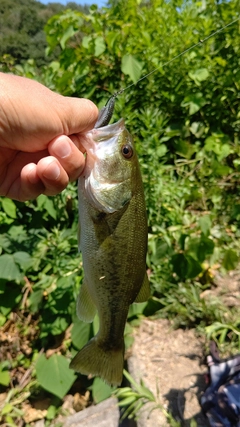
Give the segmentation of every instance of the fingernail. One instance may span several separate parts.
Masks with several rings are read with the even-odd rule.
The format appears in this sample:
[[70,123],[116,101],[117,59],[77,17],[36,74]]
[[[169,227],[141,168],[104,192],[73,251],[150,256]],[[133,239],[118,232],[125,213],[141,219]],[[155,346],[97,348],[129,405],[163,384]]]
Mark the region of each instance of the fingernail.
[[71,148],[70,144],[65,141],[57,141],[52,145],[52,149],[57,157],[63,158],[68,157],[71,153]]
[[59,178],[60,174],[60,168],[57,163],[53,161],[48,165],[43,173],[43,175],[46,179],[53,180],[57,180]]
[[28,179],[31,184],[37,184],[39,182],[39,178],[36,172],[36,164],[29,164],[28,167]]

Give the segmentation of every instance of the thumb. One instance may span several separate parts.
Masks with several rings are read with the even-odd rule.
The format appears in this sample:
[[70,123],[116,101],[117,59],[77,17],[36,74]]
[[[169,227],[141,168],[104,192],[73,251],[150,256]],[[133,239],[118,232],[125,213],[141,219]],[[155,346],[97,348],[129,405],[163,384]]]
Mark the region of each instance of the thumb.
[[91,101],[87,99],[82,98],[78,98],[66,97],[60,95],[61,100],[55,108],[58,110],[58,114],[61,121],[64,132],[67,136],[74,134],[87,131],[92,129],[97,120],[99,111],[95,104]]

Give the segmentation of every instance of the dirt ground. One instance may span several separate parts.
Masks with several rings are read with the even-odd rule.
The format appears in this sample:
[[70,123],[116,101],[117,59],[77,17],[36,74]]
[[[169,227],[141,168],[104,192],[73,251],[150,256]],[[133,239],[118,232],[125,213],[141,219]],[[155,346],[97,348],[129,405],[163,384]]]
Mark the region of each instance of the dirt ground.
[[[153,320],[145,319],[135,333],[135,338],[130,359],[128,361],[129,370],[133,377],[138,380],[142,378],[145,384],[158,398],[158,402],[184,426],[189,427],[191,419],[194,418],[198,427],[206,427],[208,424],[200,409],[199,399],[206,386],[203,374],[208,371],[205,363],[204,344],[203,339],[197,336],[195,330],[173,330],[170,323],[164,319]],[[202,297],[207,299],[217,295],[228,306],[240,307],[240,271],[237,270],[224,277],[219,276],[215,278],[216,287],[212,290],[205,291]],[[139,419],[137,427],[165,427],[169,425],[162,411],[158,409],[150,413],[151,404],[146,406]]]
[[[200,406],[198,402],[200,394],[204,389],[205,385],[204,380],[204,374],[206,367],[202,364],[203,360],[203,343],[195,334],[193,330],[172,330],[170,323],[165,319],[151,320],[145,319],[136,333],[131,356],[128,362],[129,370],[134,378],[138,380],[142,378],[146,386],[152,391],[163,408],[172,414],[176,420],[185,420],[184,425],[189,426],[193,416],[196,419],[198,427],[206,427],[206,421],[201,412]],[[140,427],[166,427],[168,424],[163,412],[159,409],[153,411],[148,419],[150,409],[153,405],[149,404],[142,413],[138,425]]]

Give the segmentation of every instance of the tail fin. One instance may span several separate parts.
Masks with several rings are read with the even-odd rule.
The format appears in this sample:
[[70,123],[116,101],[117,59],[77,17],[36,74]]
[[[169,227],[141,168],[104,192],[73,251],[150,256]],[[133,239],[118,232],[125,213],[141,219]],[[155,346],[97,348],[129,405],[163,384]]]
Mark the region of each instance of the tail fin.
[[80,350],[70,363],[70,367],[76,371],[86,375],[98,376],[102,378],[107,384],[114,386],[118,386],[121,384],[122,380],[124,357],[123,355],[124,351],[124,348],[116,350],[106,350],[101,346],[96,337],[94,337]]

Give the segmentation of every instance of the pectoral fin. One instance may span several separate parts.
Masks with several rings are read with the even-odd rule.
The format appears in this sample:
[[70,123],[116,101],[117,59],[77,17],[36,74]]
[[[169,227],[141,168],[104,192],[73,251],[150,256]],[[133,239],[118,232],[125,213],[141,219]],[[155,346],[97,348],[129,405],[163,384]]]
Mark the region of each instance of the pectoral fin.
[[150,286],[147,274],[146,272],[145,275],[143,283],[137,296],[135,300],[135,302],[137,302],[138,303],[147,301],[150,295]]
[[89,322],[88,323],[92,322],[95,316],[97,310],[95,305],[89,292],[87,284],[85,280],[84,280],[82,285],[80,291],[77,301],[77,314],[79,318],[80,319],[85,322]]

